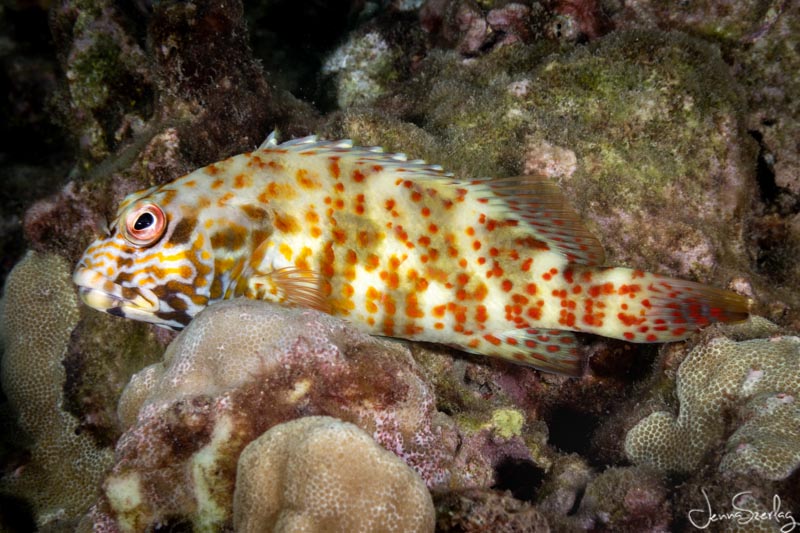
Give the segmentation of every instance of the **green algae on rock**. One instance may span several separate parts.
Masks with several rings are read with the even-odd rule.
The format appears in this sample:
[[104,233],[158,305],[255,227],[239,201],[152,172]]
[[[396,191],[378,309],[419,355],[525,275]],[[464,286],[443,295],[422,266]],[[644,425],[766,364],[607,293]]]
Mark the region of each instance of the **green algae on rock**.
[[99,447],[89,434],[79,432],[79,421],[65,410],[63,390],[66,377],[62,362],[67,353],[71,334],[79,320],[78,300],[70,279],[71,266],[60,256],[29,252],[10,274],[5,285],[2,320],[4,351],[2,362],[2,386],[17,417],[17,424],[32,441],[30,462],[16,474],[5,476],[0,484],[0,491],[18,496],[31,502],[37,524],[41,526],[55,520],[73,521],[83,515],[96,497],[96,488],[104,471],[111,463],[113,454],[110,448]]
[[[769,329],[762,318],[740,326],[721,328],[717,335],[706,338],[690,352],[679,368],[676,388],[680,406],[677,416],[665,411],[654,412],[642,420],[627,433],[624,450],[634,463],[650,466],[664,472],[688,473],[700,467],[708,458],[708,453],[721,441],[727,443],[719,466],[720,472],[732,474],[754,474],[769,480],[785,479],[800,466],[800,410],[796,408],[800,387],[800,375],[797,370],[800,363],[800,337],[778,336],[737,341],[730,338],[748,337],[748,331],[762,334]],[[738,429],[730,435],[726,421],[731,418],[739,423]]]
[[148,69],[148,59],[143,49],[127,31],[114,2],[105,0],[95,1],[79,0],[55,6],[51,13],[51,27],[66,82],[66,91],[61,96],[59,114],[66,127],[80,142],[81,167],[88,168],[111,154],[126,132],[137,129],[152,111],[154,81]]

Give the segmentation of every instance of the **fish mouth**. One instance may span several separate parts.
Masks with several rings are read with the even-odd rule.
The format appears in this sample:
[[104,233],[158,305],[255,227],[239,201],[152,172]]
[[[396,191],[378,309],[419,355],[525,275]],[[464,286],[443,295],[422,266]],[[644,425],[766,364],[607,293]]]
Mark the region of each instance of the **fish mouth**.
[[79,295],[85,304],[93,308],[116,316],[120,316],[147,321],[152,321],[156,318],[155,314],[160,308],[159,300],[153,291],[145,288],[124,287],[114,282],[97,271],[83,267],[78,267],[73,275],[73,281],[78,287]]

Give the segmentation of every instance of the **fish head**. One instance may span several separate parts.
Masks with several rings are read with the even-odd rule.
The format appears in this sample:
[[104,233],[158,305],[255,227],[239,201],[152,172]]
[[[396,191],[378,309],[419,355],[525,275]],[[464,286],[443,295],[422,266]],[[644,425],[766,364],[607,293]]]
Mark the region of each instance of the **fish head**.
[[208,304],[213,275],[213,263],[208,242],[196,215],[183,204],[175,201],[175,189],[154,187],[128,196],[121,203],[114,221],[86,249],[73,274],[73,280],[83,301],[89,306],[112,315],[147,322],[174,329],[180,329],[189,323],[194,316]]

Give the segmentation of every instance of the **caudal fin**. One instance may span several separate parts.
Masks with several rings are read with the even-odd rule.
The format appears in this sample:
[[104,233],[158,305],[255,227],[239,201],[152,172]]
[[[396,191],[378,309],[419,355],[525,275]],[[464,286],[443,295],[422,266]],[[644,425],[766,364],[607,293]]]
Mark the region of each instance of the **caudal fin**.
[[666,342],[685,338],[695,331],[714,322],[732,322],[744,320],[749,316],[751,301],[743,295],[693,282],[653,276],[654,280],[647,286],[648,300],[652,307],[646,313],[647,323],[656,337],[655,339],[646,337],[644,342]]
[[685,339],[694,332],[714,322],[735,322],[748,318],[751,301],[747,298],[735,293],[694,282],[674,279],[627,269],[615,268],[607,271],[608,283],[599,286],[604,289],[611,288],[610,294],[600,296],[604,309],[604,324],[594,332],[635,342],[667,342]]

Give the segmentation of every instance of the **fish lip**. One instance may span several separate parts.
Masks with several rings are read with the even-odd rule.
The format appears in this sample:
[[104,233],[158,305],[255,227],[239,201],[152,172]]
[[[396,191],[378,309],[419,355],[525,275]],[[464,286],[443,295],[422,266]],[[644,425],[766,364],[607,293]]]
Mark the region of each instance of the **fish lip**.
[[[113,310],[123,309],[141,313],[152,314],[160,309],[159,300],[153,291],[140,287],[124,287],[116,283],[99,272],[79,264],[73,275],[73,281],[78,288],[79,295],[85,304],[96,309],[114,314]],[[125,296],[125,292],[132,292],[136,295],[132,298]]]

